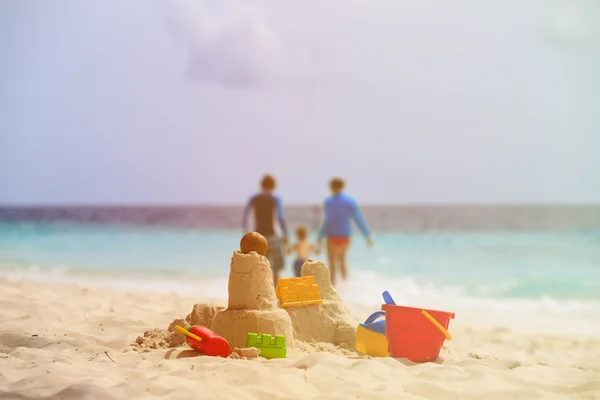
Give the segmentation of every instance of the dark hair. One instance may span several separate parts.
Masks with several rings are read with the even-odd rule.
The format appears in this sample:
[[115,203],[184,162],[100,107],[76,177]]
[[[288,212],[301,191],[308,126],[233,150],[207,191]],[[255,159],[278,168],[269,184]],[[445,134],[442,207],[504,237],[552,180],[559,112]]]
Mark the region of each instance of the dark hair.
[[339,192],[344,188],[345,184],[345,182],[340,178],[336,177],[336,178],[331,179],[330,184],[330,188],[334,193],[338,193]]
[[262,189],[267,190],[272,190],[276,187],[276,183],[275,178],[271,175],[268,174],[263,177],[261,181],[261,185]]
[[301,240],[305,239],[308,235],[308,230],[305,225],[300,225],[296,228],[295,233],[296,231],[296,236]]

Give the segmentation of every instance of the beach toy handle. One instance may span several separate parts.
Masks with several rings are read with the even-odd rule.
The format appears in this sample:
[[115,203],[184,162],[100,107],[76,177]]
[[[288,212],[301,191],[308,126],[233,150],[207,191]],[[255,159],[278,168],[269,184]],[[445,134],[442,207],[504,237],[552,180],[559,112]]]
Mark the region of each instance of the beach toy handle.
[[373,322],[380,317],[385,317],[385,312],[383,311],[377,311],[373,313],[365,320],[364,324],[369,324]]
[[188,336],[194,339],[199,342],[203,341],[202,340],[202,338],[190,332],[186,329],[178,325],[175,325],[175,329],[187,336]]
[[429,314],[426,310],[422,309],[421,312],[424,316],[442,332],[445,336],[447,340],[452,340],[452,336],[435,318]]
[[383,300],[384,298],[384,303],[390,305],[396,305],[396,304],[392,297],[387,290],[382,293]]

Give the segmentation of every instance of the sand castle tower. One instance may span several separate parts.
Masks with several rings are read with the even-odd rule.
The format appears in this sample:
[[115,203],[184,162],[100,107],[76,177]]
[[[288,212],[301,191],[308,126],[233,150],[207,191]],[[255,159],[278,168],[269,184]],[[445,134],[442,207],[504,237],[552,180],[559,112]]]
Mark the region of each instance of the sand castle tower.
[[302,265],[301,276],[313,276],[315,282],[318,286],[323,300],[321,304],[307,307],[285,307],[291,318],[296,339],[308,342],[325,342],[337,345],[347,344],[351,348],[355,348],[355,341],[357,322],[351,315],[349,310],[331,285],[329,268],[322,262],[309,259]]
[[265,256],[267,248],[266,239],[257,233],[251,232],[243,237],[240,245],[241,251],[234,251],[231,261],[228,288],[228,308],[217,312],[214,317],[211,328],[215,333],[222,336],[232,343],[234,347],[244,347],[248,333],[252,333],[276,335],[285,335],[287,340],[292,340],[294,336],[290,317],[286,311],[278,307],[278,301],[275,294],[272,274],[269,262]]

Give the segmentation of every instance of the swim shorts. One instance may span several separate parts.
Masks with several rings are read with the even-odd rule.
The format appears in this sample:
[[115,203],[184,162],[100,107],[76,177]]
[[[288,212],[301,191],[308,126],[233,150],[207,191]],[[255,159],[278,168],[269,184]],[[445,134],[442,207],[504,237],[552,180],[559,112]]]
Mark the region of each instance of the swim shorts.
[[294,263],[294,268],[295,276],[297,277],[301,277],[301,270],[302,266],[306,260],[304,259],[296,259]]
[[279,237],[273,235],[266,237],[268,246],[266,257],[269,261],[272,271],[281,271],[284,267],[283,243]]
[[336,246],[345,246],[349,245],[350,241],[350,237],[328,237],[328,240],[329,244]]

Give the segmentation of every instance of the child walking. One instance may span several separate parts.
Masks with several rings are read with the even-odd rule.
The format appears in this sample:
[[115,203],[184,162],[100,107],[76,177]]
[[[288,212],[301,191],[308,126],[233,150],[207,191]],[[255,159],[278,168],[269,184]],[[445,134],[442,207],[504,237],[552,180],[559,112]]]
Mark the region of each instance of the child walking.
[[297,240],[288,250],[288,254],[292,253],[292,252],[296,253],[296,258],[294,264],[294,272],[296,277],[301,277],[301,268],[303,264],[310,256],[314,251],[315,253],[315,248],[312,243],[308,239],[308,229],[303,225],[297,227],[295,232]]

